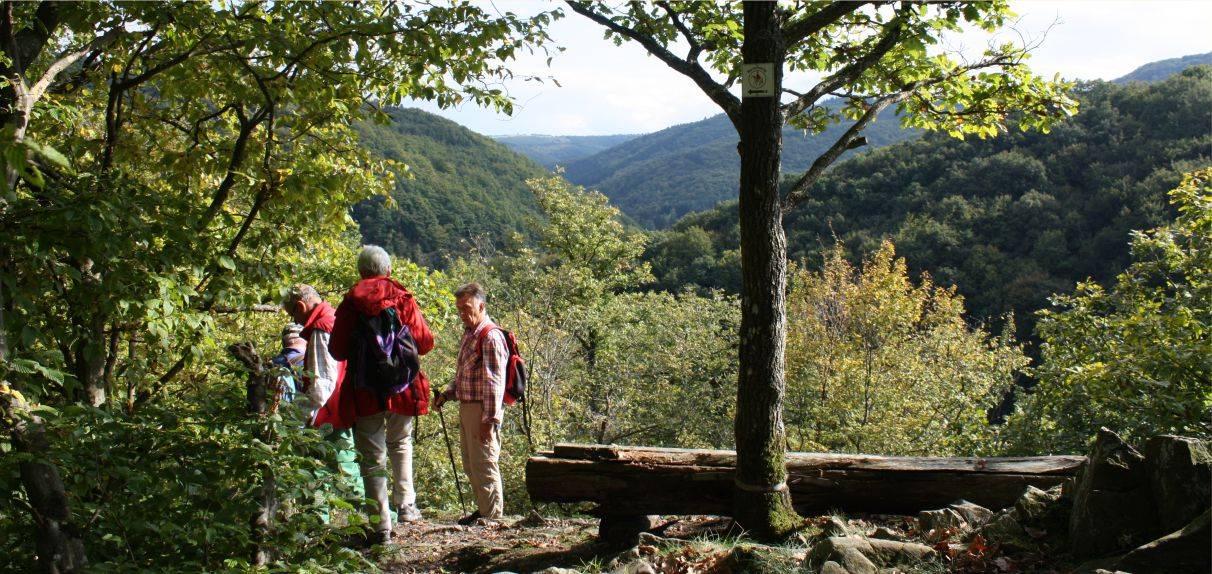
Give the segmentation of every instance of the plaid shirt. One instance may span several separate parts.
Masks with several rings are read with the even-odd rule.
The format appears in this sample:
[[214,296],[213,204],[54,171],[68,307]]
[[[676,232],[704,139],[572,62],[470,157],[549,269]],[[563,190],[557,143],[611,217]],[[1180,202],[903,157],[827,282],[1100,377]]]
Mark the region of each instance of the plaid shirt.
[[[448,392],[461,402],[479,401],[483,404],[482,422],[498,424],[502,422],[502,403],[506,379],[505,369],[509,358],[507,346],[504,336],[486,315],[484,320],[474,329],[465,329],[459,351],[455,377]],[[476,353],[482,331],[488,328],[495,328],[484,337],[481,352]]]

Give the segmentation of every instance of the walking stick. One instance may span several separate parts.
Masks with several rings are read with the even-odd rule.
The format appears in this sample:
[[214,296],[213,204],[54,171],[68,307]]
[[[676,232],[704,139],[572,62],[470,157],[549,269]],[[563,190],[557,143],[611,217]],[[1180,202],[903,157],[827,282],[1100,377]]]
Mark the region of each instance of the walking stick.
[[[461,509],[465,515],[467,510],[462,491],[458,470],[455,463],[450,439],[444,417],[440,408],[435,408],[438,414],[446,446],[448,452],[448,456],[456,482],[456,487]],[[435,400],[440,394],[438,390],[434,389]]]

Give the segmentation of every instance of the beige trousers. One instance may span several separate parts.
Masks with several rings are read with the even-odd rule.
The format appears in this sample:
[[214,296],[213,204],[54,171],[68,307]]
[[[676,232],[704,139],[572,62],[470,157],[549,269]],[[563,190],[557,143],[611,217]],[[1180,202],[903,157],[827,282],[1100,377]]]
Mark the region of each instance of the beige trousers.
[[[399,507],[415,503],[416,496],[413,486],[412,457],[414,417],[401,415],[388,411],[356,418],[354,430],[355,446],[359,456],[359,463],[367,498],[375,501],[380,519],[377,530],[389,532],[392,528],[392,506]],[[388,503],[386,464],[387,457],[391,460],[392,476],[391,506]]]
[[500,450],[499,425],[493,428],[489,439],[486,444],[481,435],[481,416],[484,408],[480,402],[461,402],[459,406],[461,430],[460,434],[463,466],[476,500],[477,508],[483,518],[499,518],[503,516],[503,490],[501,477],[498,465]]

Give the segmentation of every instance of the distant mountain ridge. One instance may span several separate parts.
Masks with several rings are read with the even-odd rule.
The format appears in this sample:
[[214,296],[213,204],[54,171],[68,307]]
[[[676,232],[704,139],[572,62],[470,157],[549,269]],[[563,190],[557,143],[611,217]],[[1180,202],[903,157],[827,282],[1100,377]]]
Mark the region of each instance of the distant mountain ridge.
[[[597,154],[572,162],[567,166],[565,176],[571,182],[599,190],[625,213],[641,224],[651,228],[666,228],[686,214],[711,208],[719,202],[735,198],[739,171],[739,159],[736,152],[737,134],[726,116],[721,114],[696,122],[675,126],[636,138]],[[803,171],[849,127],[849,122],[832,126],[820,134],[811,135],[787,126],[783,135],[783,171],[788,172]],[[850,155],[916,137],[921,133],[916,130],[902,130],[895,114],[888,109],[864,131],[869,145]]]
[[[734,199],[738,170],[735,131],[722,115],[640,136],[510,136],[499,142],[438,116],[415,109],[392,109],[390,125],[365,123],[357,126],[363,145],[378,154],[409,166],[410,177],[400,177],[392,195],[397,206],[387,207],[380,198],[354,206],[351,213],[360,225],[365,241],[380,244],[395,253],[421,263],[440,266],[472,243],[486,238],[498,244],[515,231],[530,236],[529,222],[539,211],[525,180],[547,174],[548,170],[514,150],[530,145],[531,152],[549,147],[555,157],[568,158],[614,141],[622,141],[608,149],[568,162],[566,177],[572,181],[602,190],[635,221],[650,227],[667,227],[687,213],[709,209],[721,201]],[[790,129],[784,132],[784,174],[802,171],[844,126],[834,126],[824,134],[812,137]],[[1168,75],[1212,56],[1205,54],[1154,62],[1141,67],[1115,82],[1149,82],[1160,75]],[[896,118],[887,112],[865,132],[870,143],[862,151],[917,137],[918,133],[902,131]]]
[[565,165],[573,161],[589,156],[638,137],[640,134],[624,134],[593,136],[569,136],[525,134],[523,135],[493,136],[495,140],[530,158],[549,169]]
[[1148,82],[1156,82],[1164,80],[1170,76],[1194,65],[1212,65],[1212,52],[1207,53],[1191,55],[1157,61],[1145,64],[1125,75],[1112,81],[1113,83],[1122,84],[1135,81]]
[[[735,198],[740,164],[735,151],[737,137],[726,117],[721,115],[640,136],[598,153],[573,161],[566,166],[565,176],[574,183],[599,190],[625,213],[641,224],[651,228],[667,228],[686,214],[711,208],[719,202]],[[790,128],[784,130],[783,173],[801,172],[838,137],[849,124],[839,124],[819,135],[807,135]],[[1154,82],[1162,80],[1188,67],[1202,63],[1212,64],[1212,53],[1163,60],[1144,65],[1114,82],[1121,83],[1135,81]],[[887,110],[864,132],[869,145],[846,155],[851,156],[884,146],[918,137],[918,130],[902,130],[894,114]]]

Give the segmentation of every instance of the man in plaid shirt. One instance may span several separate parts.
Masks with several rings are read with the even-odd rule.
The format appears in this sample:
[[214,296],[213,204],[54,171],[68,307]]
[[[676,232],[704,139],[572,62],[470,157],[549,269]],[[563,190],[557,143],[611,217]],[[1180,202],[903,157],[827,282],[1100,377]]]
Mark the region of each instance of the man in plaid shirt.
[[500,449],[500,428],[503,410],[502,402],[505,389],[508,349],[505,337],[488,315],[485,308],[486,292],[478,283],[470,283],[459,288],[455,293],[459,315],[465,329],[460,346],[454,381],[436,400],[435,406],[439,409],[446,400],[458,400],[461,426],[461,445],[463,465],[476,498],[477,510],[470,515],[459,520],[459,524],[470,524],[480,518],[497,519],[503,515],[503,490],[498,464]]

